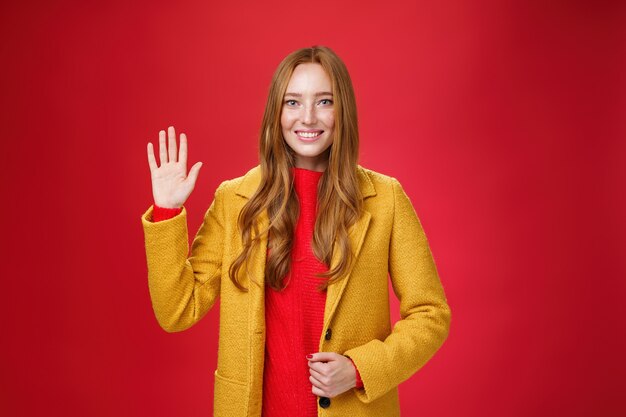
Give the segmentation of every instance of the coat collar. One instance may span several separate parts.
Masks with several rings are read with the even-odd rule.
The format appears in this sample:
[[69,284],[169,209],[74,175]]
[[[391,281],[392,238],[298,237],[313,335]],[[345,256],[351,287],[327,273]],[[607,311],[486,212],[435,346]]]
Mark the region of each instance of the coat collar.
[[[264,295],[265,287],[264,276],[268,241],[267,234],[263,234],[260,239],[260,245],[251,257],[249,266],[259,285],[251,284],[249,319],[250,330],[252,335],[265,335]],[[363,209],[362,215],[347,231],[355,261],[344,278],[328,287],[324,313],[324,323],[322,336],[328,327],[340,301],[365,239],[372,215],[369,211]],[[261,177],[260,166],[256,166],[245,174],[243,179],[236,189],[237,194],[246,198],[250,198],[256,190],[260,182]],[[366,169],[359,165],[357,166],[360,189],[364,198],[376,195],[375,188]],[[259,230],[264,230],[270,224],[266,209],[259,217]],[[253,360],[259,362],[263,361],[263,348],[261,344],[252,350]],[[333,244],[333,252],[330,269],[335,268],[339,260],[336,240]],[[322,339],[320,339],[320,350],[322,347]],[[255,378],[262,378],[256,374]]]
[[[245,174],[241,182],[236,190],[237,194],[246,198],[251,198],[254,193],[257,189],[261,180],[261,168],[259,164]],[[357,173],[360,189],[364,198],[377,195],[373,183],[365,169],[361,165],[357,165]]]

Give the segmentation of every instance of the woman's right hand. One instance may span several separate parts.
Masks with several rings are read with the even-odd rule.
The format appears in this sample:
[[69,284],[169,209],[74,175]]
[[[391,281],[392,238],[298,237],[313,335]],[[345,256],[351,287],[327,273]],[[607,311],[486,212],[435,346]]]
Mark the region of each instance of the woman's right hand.
[[170,126],[167,133],[169,144],[166,148],[166,134],[164,130],[159,131],[159,154],[161,166],[157,166],[152,144],[150,141],[147,146],[148,160],[151,173],[152,187],[154,202],[155,205],[165,208],[178,208],[182,207],[194,188],[202,162],[198,162],[194,164],[187,175],[187,139],[185,134],[180,134],[180,153],[177,155],[176,137],[174,127]]

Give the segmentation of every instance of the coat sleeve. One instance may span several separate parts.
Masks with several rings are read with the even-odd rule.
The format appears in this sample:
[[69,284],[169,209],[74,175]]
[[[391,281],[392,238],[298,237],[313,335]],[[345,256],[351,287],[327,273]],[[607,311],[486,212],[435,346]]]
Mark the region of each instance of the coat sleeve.
[[214,199],[206,212],[202,223],[193,241],[190,256],[187,223],[187,213],[184,206],[180,213],[169,219],[158,222],[152,222],[153,205],[142,215],[147,262],[149,291],[155,316],[160,326],[167,332],[175,332],[188,329],[200,320],[214,305],[220,290],[220,286],[224,232],[224,210],[221,192],[224,182],[216,190]]
[[400,320],[396,322],[391,332],[384,341],[376,339],[343,353],[353,359],[358,368],[365,388],[353,391],[364,404],[371,402],[382,396],[417,372],[436,352],[448,336],[451,316],[451,312],[423,229],[411,202],[398,181],[392,177],[394,196],[394,216],[389,248],[389,272],[393,289],[400,302]]

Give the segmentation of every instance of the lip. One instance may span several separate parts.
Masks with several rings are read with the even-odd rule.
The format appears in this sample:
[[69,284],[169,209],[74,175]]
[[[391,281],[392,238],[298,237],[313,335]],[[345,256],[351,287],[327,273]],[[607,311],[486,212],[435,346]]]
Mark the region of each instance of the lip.
[[[300,129],[295,131],[296,134],[299,139],[300,140],[306,142],[312,142],[316,141],[320,138],[324,131],[320,129]],[[320,134],[315,137],[311,138],[301,136],[297,133],[304,132],[308,133],[319,132]]]

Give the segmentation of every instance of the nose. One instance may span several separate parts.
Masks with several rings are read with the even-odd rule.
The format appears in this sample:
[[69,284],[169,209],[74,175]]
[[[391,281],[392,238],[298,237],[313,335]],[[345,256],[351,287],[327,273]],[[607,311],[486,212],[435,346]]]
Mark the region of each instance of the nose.
[[305,105],[307,106],[303,106],[303,110],[304,114],[302,116],[302,120],[303,124],[312,124],[316,123],[317,119],[316,114],[316,110],[315,105]]

